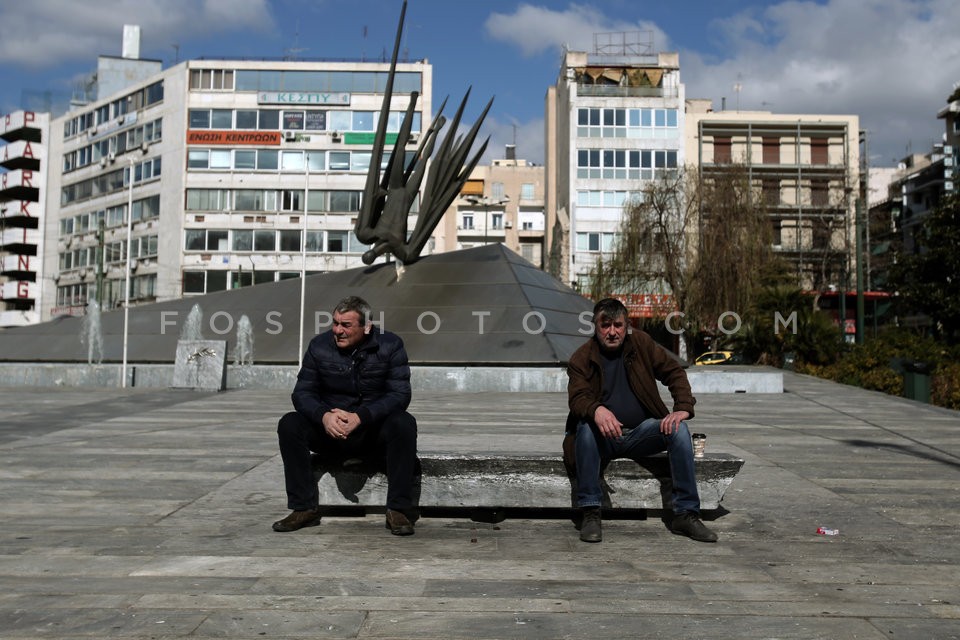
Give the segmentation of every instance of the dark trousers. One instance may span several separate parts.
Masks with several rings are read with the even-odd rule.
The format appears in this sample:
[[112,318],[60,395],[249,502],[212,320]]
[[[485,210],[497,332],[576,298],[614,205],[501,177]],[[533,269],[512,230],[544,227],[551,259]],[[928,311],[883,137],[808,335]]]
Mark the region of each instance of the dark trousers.
[[283,462],[288,508],[292,510],[317,509],[319,500],[318,488],[311,466],[311,453],[317,453],[322,463],[339,463],[351,458],[382,462],[385,467],[388,483],[386,508],[409,513],[413,507],[412,500],[413,481],[417,460],[417,426],[415,418],[406,411],[395,413],[379,423],[361,425],[344,441],[331,438],[320,424],[313,422],[295,411],[283,415],[278,424],[279,447]]

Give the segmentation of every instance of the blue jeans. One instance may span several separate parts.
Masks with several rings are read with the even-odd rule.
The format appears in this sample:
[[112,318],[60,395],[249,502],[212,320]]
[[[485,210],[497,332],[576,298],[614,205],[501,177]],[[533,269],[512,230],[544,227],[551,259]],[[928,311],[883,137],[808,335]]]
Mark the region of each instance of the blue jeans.
[[671,471],[673,508],[674,514],[689,513],[700,514],[700,503],[696,482],[692,443],[686,422],[681,422],[677,431],[669,436],[660,432],[660,419],[648,418],[629,431],[625,428],[623,436],[609,439],[601,435],[594,424],[581,421],[577,426],[575,445],[577,488],[577,503],[580,508],[601,506],[603,495],[600,479],[601,469],[611,460],[621,458],[637,459],[667,450]]

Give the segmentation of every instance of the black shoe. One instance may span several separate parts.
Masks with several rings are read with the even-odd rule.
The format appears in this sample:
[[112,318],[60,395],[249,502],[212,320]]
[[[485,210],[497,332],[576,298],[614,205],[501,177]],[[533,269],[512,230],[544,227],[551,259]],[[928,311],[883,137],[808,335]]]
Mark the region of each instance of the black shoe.
[[388,509],[386,513],[386,528],[390,530],[393,535],[408,536],[414,534],[414,527],[412,523],[405,514],[399,511]]
[[309,527],[319,525],[321,521],[321,516],[318,509],[310,510],[292,511],[288,516],[283,519],[273,523],[272,527],[275,532],[290,532],[298,530],[305,527]]
[[593,508],[587,508],[583,509],[583,515],[580,530],[580,541],[593,543],[602,541],[601,514],[600,508],[595,507]]
[[686,512],[675,516],[670,525],[671,531],[676,534],[687,536],[694,540],[702,542],[716,542],[718,538],[717,534],[704,525],[699,516],[694,513]]

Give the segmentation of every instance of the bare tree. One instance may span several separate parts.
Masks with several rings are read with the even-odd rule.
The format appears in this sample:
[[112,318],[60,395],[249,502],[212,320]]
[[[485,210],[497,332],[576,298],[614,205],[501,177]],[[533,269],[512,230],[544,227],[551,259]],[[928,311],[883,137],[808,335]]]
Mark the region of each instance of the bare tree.
[[[639,293],[665,293],[672,296],[673,307],[659,309],[664,317],[671,310],[681,311],[692,332],[716,332],[718,318],[727,311],[742,313],[749,309],[751,296],[774,261],[771,246],[771,230],[759,192],[751,183],[744,167],[733,164],[722,173],[700,180],[695,170],[683,170],[663,175],[646,185],[639,200],[630,201],[625,207],[617,242],[611,255],[598,262],[593,274],[590,293],[594,298]],[[688,330],[685,335],[689,347],[694,337]]]

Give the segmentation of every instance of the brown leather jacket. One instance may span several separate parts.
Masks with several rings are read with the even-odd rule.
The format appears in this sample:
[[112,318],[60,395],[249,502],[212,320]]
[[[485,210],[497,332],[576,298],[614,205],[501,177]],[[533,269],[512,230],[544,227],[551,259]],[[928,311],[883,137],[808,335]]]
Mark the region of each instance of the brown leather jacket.
[[[673,399],[673,411],[686,411],[693,417],[695,400],[684,369],[678,361],[646,333],[636,328],[625,337],[623,355],[631,388],[647,410],[656,418],[663,418],[670,412],[661,398],[657,384],[658,380],[668,388]],[[600,347],[594,336],[574,352],[568,363],[568,402],[570,411],[566,427],[568,433],[576,428],[578,421],[592,420],[600,401],[603,385],[603,369],[600,359]]]

